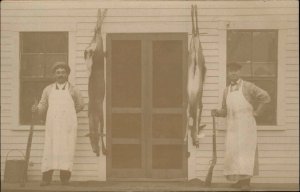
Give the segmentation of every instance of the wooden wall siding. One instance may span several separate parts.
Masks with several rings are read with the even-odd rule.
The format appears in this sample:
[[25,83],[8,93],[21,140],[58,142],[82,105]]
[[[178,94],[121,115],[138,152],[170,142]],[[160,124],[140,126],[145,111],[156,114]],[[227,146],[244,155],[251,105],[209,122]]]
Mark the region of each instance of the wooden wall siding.
[[[36,2],[19,2],[9,1],[1,4],[1,181],[3,177],[5,162],[5,156],[10,149],[19,149],[25,151],[28,131],[15,130],[14,123],[13,95],[19,92],[12,87],[14,81],[18,81],[18,77],[13,75],[14,66],[19,64],[13,59],[17,57],[15,50],[17,46],[14,42],[13,32],[17,31],[17,25],[38,25],[43,22],[54,26],[58,23],[76,23],[75,42],[75,54],[68,57],[74,57],[75,83],[83,93],[85,103],[88,102],[87,84],[88,80],[83,57],[83,51],[91,40],[96,20],[97,8],[108,8],[107,17],[104,22],[103,33],[144,32],[186,32],[191,33],[190,5],[196,3],[198,7],[200,33],[202,33],[201,38],[208,71],[203,95],[204,108],[202,121],[208,125],[205,131],[209,136],[212,127],[211,123],[210,110],[220,106],[219,91],[224,84],[219,77],[225,75],[220,61],[222,44],[219,30],[224,28],[224,22],[255,22],[260,29],[267,22],[287,31],[283,47],[278,47],[284,56],[283,62],[278,64],[284,67],[284,77],[285,85],[283,90],[278,90],[285,93],[285,97],[283,101],[285,120],[284,129],[272,131],[258,131],[258,141],[260,160],[260,175],[254,178],[252,182],[263,183],[297,183],[299,178],[299,129],[298,125],[299,121],[299,50],[298,5],[297,1],[219,1],[213,2],[209,1],[189,2],[179,1],[173,2],[109,2],[89,1],[81,2],[77,1],[69,2],[52,1]],[[105,171],[100,170],[101,164],[106,158],[96,158],[92,152],[87,138],[83,136],[88,131],[87,106],[84,111],[78,114],[79,118],[79,128],[74,169],[72,180],[105,180]],[[192,155],[189,160],[189,178],[196,177],[204,179],[208,169],[212,151],[211,137],[205,137],[201,142],[199,150],[189,146]],[[29,180],[40,180],[40,163],[43,147],[44,131],[35,131],[33,140],[31,161],[35,164],[29,168]],[[213,182],[226,182],[222,174],[224,150],[224,131],[219,131],[217,137],[218,160],[214,173]],[[13,153],[11,158],[17,158],[17,154]]]

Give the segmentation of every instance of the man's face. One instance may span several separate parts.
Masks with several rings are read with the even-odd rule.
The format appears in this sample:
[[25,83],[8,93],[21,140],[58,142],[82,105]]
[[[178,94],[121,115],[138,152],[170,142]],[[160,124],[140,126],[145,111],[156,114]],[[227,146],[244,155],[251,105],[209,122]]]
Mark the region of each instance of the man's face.
[[228,75],[230,81],[237,81],[240,77],[240,70],[229,70]]
[[55,76],[56,82],[61,84],[67,81],[68,77],[67,71],[63,68],[57,68],[55,72]]

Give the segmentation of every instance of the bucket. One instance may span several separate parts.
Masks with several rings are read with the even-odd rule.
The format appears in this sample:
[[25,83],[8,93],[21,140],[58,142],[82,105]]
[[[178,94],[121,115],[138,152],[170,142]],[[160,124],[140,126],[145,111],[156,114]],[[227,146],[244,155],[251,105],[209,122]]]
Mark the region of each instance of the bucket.
[[[24,175],[24,171],[26,164],[25,157],[23,153],[19,150],[10,150],[7,154],[5,163],[4,180],[5,183],[20,183],[22,180]],[[23,159],[8,160],[8,155],[13,151],[17,151],[22,154],[23,158]]]

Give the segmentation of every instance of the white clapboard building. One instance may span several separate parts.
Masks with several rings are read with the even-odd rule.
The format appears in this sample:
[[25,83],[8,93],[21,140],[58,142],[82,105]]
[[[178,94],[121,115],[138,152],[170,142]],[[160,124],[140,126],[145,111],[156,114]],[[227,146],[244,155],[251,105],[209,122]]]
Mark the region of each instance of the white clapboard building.
[[[1,2],[1,180],[3,180],[6,156],[10,150],[17,149],[25,153],[31,118],[30,109],[34,95],[39,93],[43,87],[51,82],[51,65],[56,61],[66,61],[72,69],[68,80],[79,88],[84,98],[85,108],[78,115],[79,125],[72,181],[145,180],[186,180],[196,178],[204,180],[207,173],[212,155],[212,118],[209,110],[221,107],[223,90],[226,85],[226,63],[237,62],[243,64],[242,76],[268,91],[272,99],[264,117],[258,120],[258,138],[260,175],[253,179],[253,183],[298,183],[299,174],[299,50],[298,1],[255,0],[241,1],[234,0],[198,1],[98,1],[94,0],[82,1],[22,1],[12,0]],[[107,8],[102,30],[102,35],[107,56],[105,67],[106,95],[104,102],[106,141],[109,155],[97,157],[92,151],[88,137],[84,137],[88,132],[88,74],[84,61],[84,51],[92,39],[97,19],[97,10]],[[202,123],[206,124],[205,137],[201,139],[199,149],[183,143],[186,121],[186,79],[188,44],[192,34],[191,4],[196,4],[198,9],[198,22],[207,71],[204,87]],[[44,139],[44,128],[42,120],[35,127],[28,173],[30,181],[38,181],[42,178],[40,170]],[[214,169],[213,182],[227,183],[223,175],[225,123],[225,119],[217,118],[217,164]],[[10,153],[8,160],[21,158],[17,151]]]

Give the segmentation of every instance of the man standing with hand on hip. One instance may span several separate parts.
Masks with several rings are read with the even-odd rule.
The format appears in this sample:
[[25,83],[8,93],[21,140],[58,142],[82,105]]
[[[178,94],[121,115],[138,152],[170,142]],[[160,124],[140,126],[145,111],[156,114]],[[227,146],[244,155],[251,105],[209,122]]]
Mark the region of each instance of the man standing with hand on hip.
[[77,135],[77,117],[76,113],[82,110],[84,106],[82,98],[79,91],[72,85],[68,81],[68,76],[70,73],[70,68],[65,62],[56,62],[53,67],[53,71],[56,81],[56,82],[47,86],[43,91],[39,104],[32,107],[32,111],[34,112],[38,111],[39,114],[47,113],[46,119],[45,138],[44,151],[42,161],[41,170],[43,175],[41,186],[45,186],[50,184],[54,170],[60,170],[60,178],[63,185],[67,185],[71,176]]
[[[250,189],[250,181],[251,177],[258,174],[258,161],[257,138],[257,130],[255,117],[261,115],[265,104],[270,102],[270,97],[267,92],[258,87],[253,83],[245,81],[240,78],[240,73],[241,65],[232,62],[228,67],[228,76],[230,80],[230,85],[225,88],[223,97],[222,108],[211,110],[212,116],[223,117],[227,117],[227,124],[225,142],[224,174],[227,180],[234,181],[238,181],[232,187],[239,187],[243,189]],[[257,103],[257,107],[254,110],[254,103]]]

